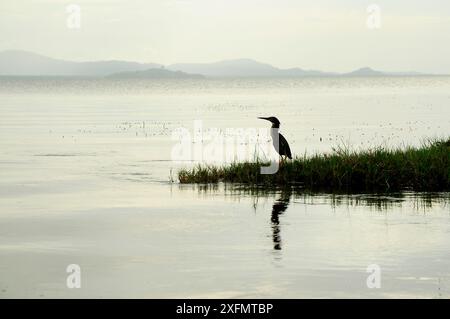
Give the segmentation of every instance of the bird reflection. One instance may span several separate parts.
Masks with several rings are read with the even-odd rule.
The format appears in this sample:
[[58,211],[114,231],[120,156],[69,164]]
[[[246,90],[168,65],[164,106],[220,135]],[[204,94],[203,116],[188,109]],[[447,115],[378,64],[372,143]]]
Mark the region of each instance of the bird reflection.
[[281,231],[279,218],[281,214],[287,210],[290,200],[291,195],[292,193],[291,188],[287,188],[282,191],[279,198],[275,202],[272,207],[271,221],[272,227],[273,249],[276,250],[281,250],[282,248],[281,238],[280,231]]

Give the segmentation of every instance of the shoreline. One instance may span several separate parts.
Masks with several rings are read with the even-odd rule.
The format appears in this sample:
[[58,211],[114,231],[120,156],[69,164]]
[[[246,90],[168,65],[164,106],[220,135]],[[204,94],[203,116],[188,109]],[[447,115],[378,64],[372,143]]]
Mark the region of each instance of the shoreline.
[[299,186],[309,190],[318,191],[375,192],[406,191],[450,191],[450,139],[437,141],[430,141],[419,147],[410,147],[392,150],[380,147],[357,152],[342,147],[334,150],[330,153],[317,154],[312,156],[297,157],[290,161],[281,163],[277,173],[270,175],[260,174],[260,166],[269,164],[262,162],[240,162],[222,166],[200,165],[190,169],[181,169],[178,173],[179,184],[192,184],[225,182],[264,187]]

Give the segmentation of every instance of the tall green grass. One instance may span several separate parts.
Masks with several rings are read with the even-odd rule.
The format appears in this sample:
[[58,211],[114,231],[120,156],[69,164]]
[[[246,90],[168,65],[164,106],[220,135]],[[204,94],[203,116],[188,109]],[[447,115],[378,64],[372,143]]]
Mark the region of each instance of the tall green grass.
[[415,148],[409,147],[402,149],[391,149],[380,147],[359,152],[343,147],[334,150],[329,154],[318,154],[311,156],[298,157],[291,161],[281,163],[278,172],[272,175],[266,175],[260,174],[260,167],[269,163],[253,162],[243,162],[222,166],[199,165],[191,169],[183,169],[178,172],[179,183],[210,183],[225,182],[267,186],[297,185],[312,190],[370,191],[399,191],[403,190],[426,191],[439,191],[450,190],[450,139],[447,141],[440,141],[426,142],[423,146]]

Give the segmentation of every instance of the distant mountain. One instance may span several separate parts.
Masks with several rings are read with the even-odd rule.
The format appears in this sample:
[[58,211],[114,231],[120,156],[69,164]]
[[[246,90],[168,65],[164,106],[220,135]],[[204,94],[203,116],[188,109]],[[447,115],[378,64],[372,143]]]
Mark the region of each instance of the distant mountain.
[[347,76],[383,76],[388,75],[387,73],[379,71],[374,70],[368,67],[364,67],[348,73],[345,73],[342,75]]
[[284,69],[280,69],[268,64],[262,63],[249,59],[236,59],[234,60],[227,60],[211,63],[188,63],[174,64],[167,66],[168,69],[178,71],[200,74],[211,77],[281,77],[314,76],[319,76],[334,75],[336,74],[310,70],[305,70],[298,68]]
[[188,78],[197,78],[202,76],[211,77],[329,77],[344,76],[348,77],[387,76],[426,75],[415,72],[403,72],[391,73],[379,71],[366,67],[347,73],[334,73],[315,70],[306,70],[298,68],[281,69],[265,63],[261,63],[251,59],[243,59],[227,60],[211,63],[185,63],[168,65],[164,70],[163,65],[152,63],[141,63],[115,60],[107,61],[76,62],[50,58],[42,55],[24,51],[11,51],[0,52],[0,76],[90,76],[99,77],[110,76],[116,78]]
[[371,68],[367,67],[364,67],[348,73],[344,73],[340,75],[343,76],[366,77],[387,76],[410,76],[431,75],[417,72],[387,72],[375,70]]
[[33,76],[38,75],[61,76],[104,76],[112,73],[132,71],[140,71],[152,68],[160,67],[162,65],[150,63],[144,64],[135,62],[119,61],[114,60],[108,61],[80,62],[75,62],[51,58],[41,55],[24,51],[4,51],[0,53],[0,75],[7,75],[24,76],[29,75]]
[[108,76],[108,78],[128,78],[126,79],[133,78],[145,78],[143,79],[152,78],[190,78],[188,79],[196,78],[196,79],[200,78],[204,78],[204,76],[199,74],[191,74],[179,71],[173,71],[162,68],[153,68],[148,70],[140,71],[134,71],[115,73]]
[[349,77],[392,76],[425,75],[417,72],[403,72],[391,73],[374,70],[368,67],[364,67],[348,73],[336,73],[313,70],[305,70],[300,68],[280,69],[268,64],[262,63],[249,59],[239,59],[235,60],[228,60],[211,63],[195,63],[173,64],[166,67],[171,70],[202,74],[209,77],[328,77],[345,76]]
[[423,73],[413,72],[386,72],[374,70],[368,67],[364,67],[348,73],[340,73],[326,72],[315,70],[305,70],[300,68],[280,69],[268,64],[262,63],[249,59],[237,59],[235,60],[227,60],[211,63],[195,63],[173,64],[166,67],[170,70],[201,74],[210,77],[330,77],[343,76],[350,77],[393,76],[401,76],[428,75]]
[[316,70],[306,70],[299,68],[291,68],[289,69],[280,69],[279,72],[279,76],[294,77],[299,77],[320,76],[325,76],[323,77],[330,76],[335,76],[340,75],[337,73],[320,71]]

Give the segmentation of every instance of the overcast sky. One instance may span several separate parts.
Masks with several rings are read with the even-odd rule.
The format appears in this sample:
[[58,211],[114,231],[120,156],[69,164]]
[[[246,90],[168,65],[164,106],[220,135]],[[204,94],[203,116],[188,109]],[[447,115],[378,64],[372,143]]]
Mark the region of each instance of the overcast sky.
[[[167,64],[179,62],[211,62],[224,59],[250,58],[280,67],[298,67],[331,71],[347,71],[364,66],[389,71],[404,71],[413,70],[425,72],[450,73],[450,0],[393,0],[373,1],[351,0],[317,0],[313,1],[291,0],[79,0],[75,1],[41,0],[0,0],[0,50],[16,49],[27,50],[53,57],[80,61],[87,60],[122,59]],[[66,6],[72,3],[81,7],[81,25],[79,29],[68,28]],[[381,8],[381,28],[367,28],[367,7],[374,2]]]

